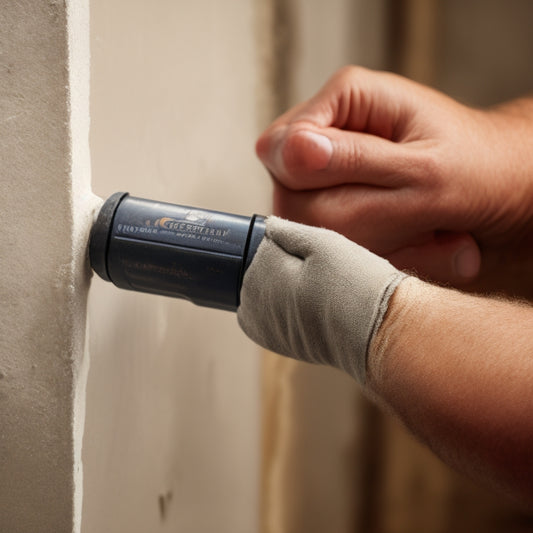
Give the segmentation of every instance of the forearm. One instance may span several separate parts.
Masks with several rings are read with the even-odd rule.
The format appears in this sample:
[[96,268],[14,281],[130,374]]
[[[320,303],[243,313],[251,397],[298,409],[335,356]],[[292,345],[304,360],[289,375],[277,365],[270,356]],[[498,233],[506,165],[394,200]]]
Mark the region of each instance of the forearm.
[[495,484],[532,503],[533,497],[533,309],[520,304],[471,296],[427,284],[410,277],[401,283],[390,302],[388,313],[370,348],[367,379],[370,387],[404,422],[412,432],[425,442],[448,463],[471,476]]
[[533,505],[533,308],[521,304],[482,298],[431,285],[398,271],[390,263],[334,232],[270,217],[266,221],[265,237],[244,277],[238,316],[239,324],[250,338],[265,348],[299,360],[333,366],[351,375],[402,419],[410,429],[448,463],[471,475],[510,490]]

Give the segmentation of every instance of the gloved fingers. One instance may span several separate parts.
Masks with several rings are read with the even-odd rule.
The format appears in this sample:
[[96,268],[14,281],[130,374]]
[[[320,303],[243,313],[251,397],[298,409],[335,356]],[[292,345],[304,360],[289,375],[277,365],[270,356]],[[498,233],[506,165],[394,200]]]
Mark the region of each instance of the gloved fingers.
[[288,253],[268,236],[261,243],[251,264],[245,274],[240,295],[240,303],[237,313],[239,325],[254,342],[271,351],[291,356],[291,351],[288,346],[287,333],[290,329],[289,322],[295,319],[296,310],[293,306],[298,290],[302,283],[301,279],[303,260],[296,256]]
[[257,287],[257,291],[268,290],[272,293],[279,291],[283,292],[288,285],[293,286],[301,272],[304,259],[299,254],[294,254],[288,251],[269,235],[274,217],[267,217],[267,234],[256,253],[249,270],[256,266],[259,261],[269,276],[269,282],[261,285]]
[[240,326],[250,338],[260,345],[278,353],[309,362],[328,364],[344,370],[364,384],[365,380],[366,356],[370,341],[386,312],[390,296],[404,275],[396,270],[389,262],[332,231],[306,226],[270,216],[266,223],[266,235],[244,277],[241,292],[241,300],[237,315]]
[[481,255],[479,247],[473,237],[468,233],[447,233],[435,234],[433,239],[423,245],[402,248],[391,254],[387,255],[387,259],[398,269],[414,271],[421,276],[435,282],[450,282],[455,285],[462,285],[472,281],[479,274],[481,263]]
[[266,235],[288,254],[304,259],[308,257],[316,248],[319,229],[282,219],[271,215],[267,220],[267,224]]

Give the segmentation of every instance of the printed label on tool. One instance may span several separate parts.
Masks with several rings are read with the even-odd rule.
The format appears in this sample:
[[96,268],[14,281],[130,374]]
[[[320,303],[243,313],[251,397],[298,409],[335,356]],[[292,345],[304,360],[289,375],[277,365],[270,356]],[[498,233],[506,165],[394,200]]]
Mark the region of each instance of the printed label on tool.
[[[226,238],[230,235],[231,231],[229,228],[219,228],[206,225],[209,222],[207,218],[200,219],[198,211],[191,211],[185,218],[185,220],[169,217],[164,217],[154,220],[145,220],[144,225],[126,224],[117,224],[117,231],[123,234],[157,234],[161,236],[165,235],[182,239],[192,239],[210,242],[215,242],[224,243]],[[192,222],[195,220],[199,222]]]

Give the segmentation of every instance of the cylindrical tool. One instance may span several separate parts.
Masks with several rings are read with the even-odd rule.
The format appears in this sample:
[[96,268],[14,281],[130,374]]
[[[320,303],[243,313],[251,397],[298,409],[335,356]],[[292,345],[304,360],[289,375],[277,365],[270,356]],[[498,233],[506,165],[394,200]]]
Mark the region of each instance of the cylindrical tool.
[[131,197],[128,193],[115,193],[103,204],[91,232],[90,243],[90,260],[92,268],[105,280],[110,281],[120,288],[187,299],[198,305],[235,311],[239,304],[239,296],[244,274],[250,264],[265,233],[265,219],[257,215],[249,217]]

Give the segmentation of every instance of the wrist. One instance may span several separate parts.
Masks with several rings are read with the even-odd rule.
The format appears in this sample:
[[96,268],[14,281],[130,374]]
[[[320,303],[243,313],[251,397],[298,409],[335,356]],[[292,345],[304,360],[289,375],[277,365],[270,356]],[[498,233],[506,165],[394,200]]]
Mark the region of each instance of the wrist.
[[520,240],[533,232],[533,98],[522,98],[505,103],[483,112],[486,119],[482,125],[488,133],[485,140],[487,161],[486,172],[492,174],[493,183],[496,184],[495,190],[500,192],[501,196],[496,201],[501,213],[503,199],[507,205],[503,206],[515,230],[516,240]]
[[386,398],[386,391],[390,383],[390,376],[401,372],[401,361],[395,359],[395,354],[404,352],[399,346],[409,342],[407,338],[410,334],[409,328],[405,327],[414,320],[418,320],[417,309],[428,296],[428,290],[433,286],[411,276],[403,279],[398,285],[394,293],[390,298],[387,311],[369,346],[367,360],[367,386],[375,393]]

